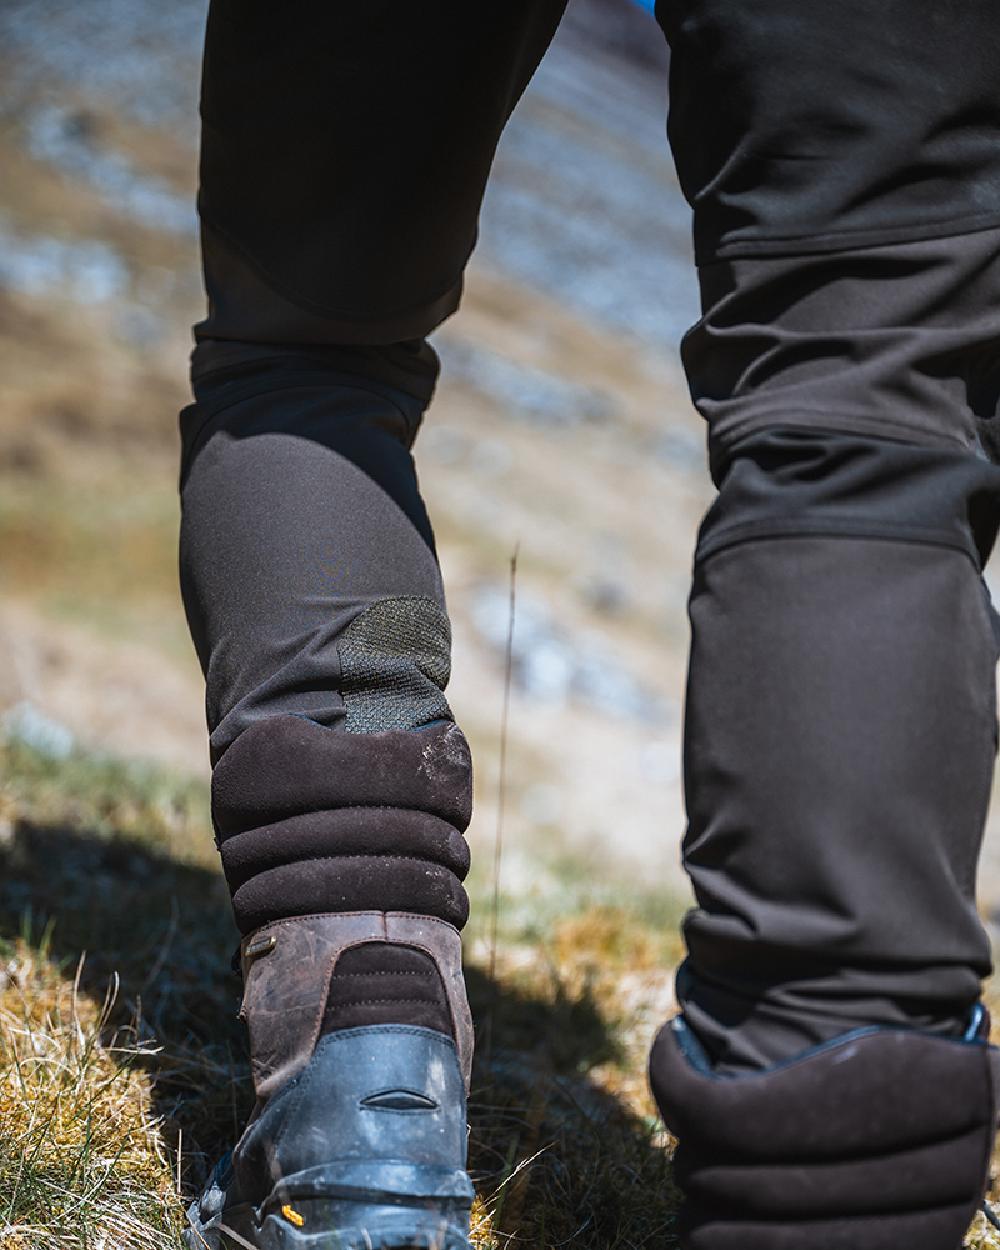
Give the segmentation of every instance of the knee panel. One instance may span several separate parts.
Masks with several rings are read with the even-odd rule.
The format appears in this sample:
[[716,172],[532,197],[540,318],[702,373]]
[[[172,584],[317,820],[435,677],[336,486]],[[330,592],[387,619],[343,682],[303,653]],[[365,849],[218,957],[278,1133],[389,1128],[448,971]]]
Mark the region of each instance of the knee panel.
[[854,437],[775,430],[742,444],[723,472],[719,495],[700,534],[691,600],[692,648],[685,732],[685,777],[689,819],[683,854],[699,904],[684,923],[690,958],[679,991],[691,1023],[718,1063],[749,1069],[772,1063],[861,1024],[901,1024],[948,1031],[959,1027],[990,967],[989,945],[974,907],[974,876],[991,781],[995,744],[994,670],[997,652],[993,613],[978,568],[994,537],[997,469],[962,453]]
[[365,609],[338,634],[337,645],[340,674],[338,686],[346,708],[344,727],[348,732],[369,734],[399,729],[410,729],[452,716],[443,692],[450,677],[451,636],[449,619],[440,604],[432,599],[413,596],[380,599]]

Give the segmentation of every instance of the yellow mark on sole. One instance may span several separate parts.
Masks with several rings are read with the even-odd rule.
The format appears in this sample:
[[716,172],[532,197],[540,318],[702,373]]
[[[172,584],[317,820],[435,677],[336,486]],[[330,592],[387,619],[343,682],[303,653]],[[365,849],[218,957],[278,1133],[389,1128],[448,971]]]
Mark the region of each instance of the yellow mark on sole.
[[304,1226],[305,1222],[304,1217],[300,1214],[289,1204],[284,1204],[281,1208],[281,1214],[291,1223],[295,1226],[300,1228]]

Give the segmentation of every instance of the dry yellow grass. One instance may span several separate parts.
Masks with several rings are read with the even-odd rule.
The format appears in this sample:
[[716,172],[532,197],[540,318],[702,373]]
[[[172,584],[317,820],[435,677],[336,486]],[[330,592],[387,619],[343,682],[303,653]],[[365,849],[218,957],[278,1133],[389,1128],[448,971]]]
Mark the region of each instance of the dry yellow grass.
[[176,1245],[177,1209],[176,1191],[157,1119],[152,1113],[149,1082],[136,1064],[144,1051],[126,1031],[107,1032],[114,1005],[114,983],[100,1005],[79,990],[81,965],[70,979],[48,958],[44,943],[38,949],[21,940],[3,946],[0,973],[0,1196],[0,1242],[6,1250],[34,1250],[46,1246],[155,1250]]
[[[184,1202],[198,1187],[216,1155],[230,1143],[249,1104],[249,1086],[235,1010],[238,988],[227,967],[232,934],[209,836],[203,788],[158,771],[76,753],[62,760],[0,738],[0,1232],[0,1250],[179,1250]],[[528,930],[502,926],[493,980],[484,924],[470,939],[469,985],[479,1029],[479,1050],[470,1105],[471,1165],[479,1193],[473,1213],[475,1250],[544,1250],[568,1244],[586,1250],[671,1250],[677,1201],[670,1173],[669,1141],[657,1121],[642,1072],[650,1034],[670,1008],[670,967],[678,952],[668,905],[637,897],[627,906],[611,905],[566,872],[566,896]],[[969,1232],[968,1250],[1000,1250],[1000,1237],[980,1215]]]
[[[234,935],[209,833],[203,788],[141,766],[76,753],[61,760],[0,738],[0,1247],[4,1250],[120,1250],[178,1248],[184,1201],[199,1188],[208,1167],[231,1142],[249,1105],[249,1085],[235,1011],[239,985],[227,967]],[[676,1206],[665,1136],[657,1125],[642,1075],[645,1048],[669,990],[671,942],[651,900],[637,900],[634,913],[595,900],[582,874],[530,932],[502,925],[494,980],[480,939],[472,938],[469,983],[480,1034],[471,1102],[471,1167],[480,1193],[472,1216],[476,1250],[564,1245],[610,1250],[643,1246],[669,1250]]]

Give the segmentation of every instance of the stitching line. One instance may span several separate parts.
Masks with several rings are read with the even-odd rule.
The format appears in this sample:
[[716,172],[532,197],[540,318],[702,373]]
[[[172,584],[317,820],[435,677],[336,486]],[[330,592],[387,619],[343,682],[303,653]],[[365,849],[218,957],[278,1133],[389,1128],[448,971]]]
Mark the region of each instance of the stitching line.
[[398,977],[405,976],[428,978],[436,976],[436,973],[411,970],[377,970],[370,972],[335,972],[336,979],[343,979],[361,977],[386,976]]
[[426,1004],[440,1007],[448,1005],[441,999],[420,997],[394,997],[390,998],[369,998],[335,999],[331,1004],[336,1008],[358,1005],[413,1004]]

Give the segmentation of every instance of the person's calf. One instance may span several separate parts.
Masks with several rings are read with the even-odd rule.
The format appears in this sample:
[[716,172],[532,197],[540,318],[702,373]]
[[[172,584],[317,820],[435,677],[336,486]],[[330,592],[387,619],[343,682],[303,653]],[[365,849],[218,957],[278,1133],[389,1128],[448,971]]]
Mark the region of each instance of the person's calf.
[[206,674],[214,825],[242,941],[244,999],[258,1107],[242,1138],[191,1212],[193,1245],[283,1247],[332,1243],[347,1250],[357,1246],[464,1246],[471,1190],[465,1169],[465,1097],[472,1038],[461,968],[459,931],[467,918],[465,829],[471,813],[471,761],[444,695],[450,668],[450,631],[430,525],[419,494],[410,448],[430,391],[426,368],[412,391],[404,354],[387,349],[322,350],[201,343],[196,367],[196,403],[184,413],[182,584],[192,633]]

